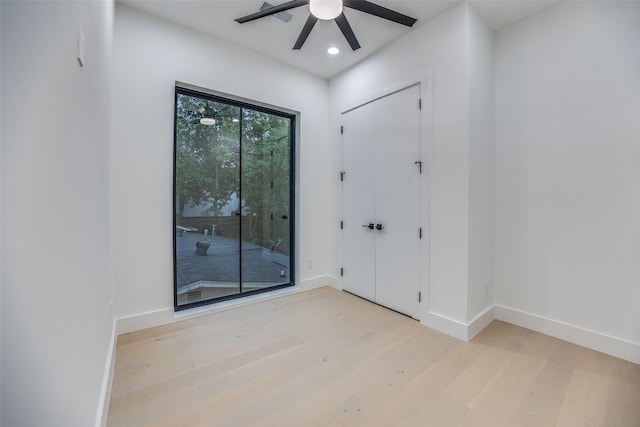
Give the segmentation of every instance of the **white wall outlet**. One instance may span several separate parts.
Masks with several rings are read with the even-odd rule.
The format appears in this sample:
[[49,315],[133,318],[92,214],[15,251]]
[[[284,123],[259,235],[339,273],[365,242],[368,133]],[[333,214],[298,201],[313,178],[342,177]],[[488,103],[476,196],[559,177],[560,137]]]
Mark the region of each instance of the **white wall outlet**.
[[484,294],[485,298],[489,296],[489,284],[490,283],[486,282],[484,284]]
[[313,267],[313,261],[312,259],[308,259],[307,262],[307,267],[308,269],[312,269]]

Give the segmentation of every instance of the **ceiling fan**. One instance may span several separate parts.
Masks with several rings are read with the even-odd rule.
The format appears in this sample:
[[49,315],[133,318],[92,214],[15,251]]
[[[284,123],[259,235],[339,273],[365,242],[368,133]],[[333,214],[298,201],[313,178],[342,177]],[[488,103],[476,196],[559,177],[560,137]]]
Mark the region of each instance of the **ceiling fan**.
[[348,42],[351,48],[355,51],[361,47],[352,29],[343,12],[343,7],[347,7],[404,25],[411,28],[417,20],[408,16],[365,0],[293,0],[234,20],[239,23],[244,23],[282,12],[305,5],[309,5],[310,13],[298,38],[293,47],[294,50],[299,50],[305,42],[311,31],[318,20],[334,20]]

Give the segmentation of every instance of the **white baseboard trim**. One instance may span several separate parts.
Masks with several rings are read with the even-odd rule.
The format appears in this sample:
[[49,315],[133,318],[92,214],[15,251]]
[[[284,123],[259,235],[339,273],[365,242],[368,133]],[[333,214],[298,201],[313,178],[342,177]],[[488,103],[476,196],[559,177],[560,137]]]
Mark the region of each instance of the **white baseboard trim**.
[[115,319],[116,325],[116,335],[122,334],[152,327],[158,326],[193,317],[222,311],[279,297],[309,290],[324,286],[335,286],[335,279],[330,276],[318,276],[301,280],[297,286],[284,288],[273,291],[242,298],[225,301],[178,312],[174,312],[173,307],[127,316],[120,317]]
[[174,312],[173,308],[167,308],[154,311],[116,318],[116,334],[119,335],[126,333],[170,323],[174,321]]
[[302,291],[313,289],[324,286],[328,286],[335,287],[336,278],[328,275],[321,275],[323,276],[318,276],[301,280],[299,282],[300,287]]
[[491,306],[481,313],[468,323],[462,322],[433,312],[429,312],[422,316],[420,323],[428,327],[434,329],[461,340],[465,341],[469,341],[478,333],[494,320],[494,306]]
[[522,327],[573,343],[585,347],[639,364],[640,364],[640,344],[614,337],[598,332],[572,325],[556,320],[504,306],[495,305],[495,318]]
[[112,329],[110,342],[107,353],[98,407],[95,426],[98,427],[106,427],[111,392],[113,376],[115,364],[116,325],[115,319],[112,324]]
[[420,323],[425,326],[461,340],[467,341],[467,328],[465,324],[456,320],[431,312],[421,315]]
[[495,318],[495,307],[496,306],[492,305],[469,322],[467,326],[467,341],[471,340],[475,336],[491,323]]

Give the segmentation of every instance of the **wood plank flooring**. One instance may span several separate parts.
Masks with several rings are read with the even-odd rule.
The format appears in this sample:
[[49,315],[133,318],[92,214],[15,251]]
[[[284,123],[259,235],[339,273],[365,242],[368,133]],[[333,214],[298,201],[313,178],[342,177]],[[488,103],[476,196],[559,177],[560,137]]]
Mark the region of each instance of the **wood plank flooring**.
[[107,426],[119,426],[468,426],[572,426],[640,427],[640,366],[496,320],[468,344],[432,330],[407,317],[332,288],[325,287],[117,337],[116,362]]

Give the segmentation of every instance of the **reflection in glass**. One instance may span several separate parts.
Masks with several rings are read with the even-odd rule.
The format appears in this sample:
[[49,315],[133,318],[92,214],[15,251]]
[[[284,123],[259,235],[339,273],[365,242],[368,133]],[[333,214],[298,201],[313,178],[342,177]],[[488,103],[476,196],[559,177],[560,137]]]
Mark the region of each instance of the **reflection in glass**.
[[[263,287],[267,284],[287,282],[290,280],[290,241],[289,236],[290,218],[290,119],[262,112],[243,109],[242,148],[242,192],[244,204],[243,219],[250,226],[243,228],[242,249],[242,265],[243,289]],[[256,261],[258,253],[266,263]],[[261,270],[260,266],[268,267]]]
[[291,185],[292,117],[261,111],[177,88],[176,93],[175,144],[175,273],[176,308],[263,290],[291,283],[290,254],[292,237],[291,228]]

